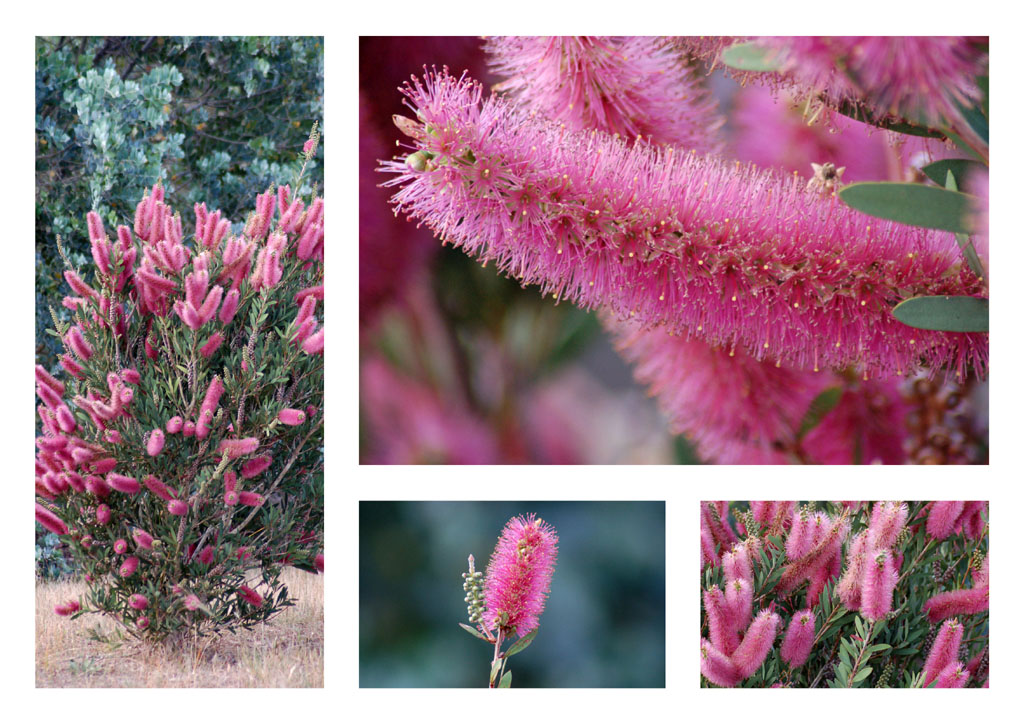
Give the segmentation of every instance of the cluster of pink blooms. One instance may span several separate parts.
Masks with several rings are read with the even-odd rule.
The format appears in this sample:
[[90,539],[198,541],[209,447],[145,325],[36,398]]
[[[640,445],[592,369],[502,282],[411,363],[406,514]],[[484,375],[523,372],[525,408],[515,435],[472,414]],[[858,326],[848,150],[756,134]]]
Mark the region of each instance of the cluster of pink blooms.
[[501,629],[515,632],[521,637],[537,628],[540,616],[544,609],[557,557],[558,536],[554,528],[533,514],[512,518],[504,528],[489,562],[484,582],[484,599],[486,606],[483,623],[488,630]]
[[[904,558],[898,547],[908,525],[908,504],[894,501],[878,501],[871,508],[870,523],[849,545],[843,572],[843,543],[850,531],[849,515],[860,508],[861,501],[843,501],[842,513],[835,518],[792,501],[750,501],[750,512],[765,534],[785,534],[786,565],[774,590],[787,595],[807,581],[806,607],[793,613],[779,653],[795,669],[807,660],[815,639],[815,609],[827,585],[835,583],[835,592],[847,611],[858,611],[868,621],[884,620],[893,610],[895,592]],[[753,674],[769,654],[782,620],[770,607],[751,622],[753,603],[753,563],[758,560],[765,541],[752,534],[741,540],[728,522],[729,509],[727,501],[710,501],[701,503],[701,567],[721,568],[726,590],[713,586],[702,593],[710,639],[701,639],[701,674],[719,686],[732,687]],[[940,593],[927,601],[923,609],[931,622],[946,621],[925,666],[926,685],[938,677],[940,687],[963,686],[970,672],[957,659],[962,627],[951,617],[981,613],[988,610],[988,556],[973,574],[973,588]],[[922,509],[914,530],[923,525],[928,537],[939,542],[955,531],[971,538],[982,538],[985,528],[982,516],[988,505],[983,501],[935,501]],[[747,535],[746,525],[739,521],[740,534]],[[969,664],[977,669],[979,659]]]
[[[129,323],[144,325],[142,365],[158,364],[162,355],[171,354],[156,318],[175,318],[195,335],[200,356],[209,360],[228,336],[241,300],[257,290],[272,288],[282,282],[284,257],[295,257],[303,270],[324,264],[324,200],[318,197],[307,207],[285,186],[261,195],[241,236],[230,234],[230,221],[196,203],[195,250],[184,244],[181,218],[164,203],[164,190],[158,183],[137,205],[133,229],[119,225],[116,242],[110,241],[96,212],[89,212],[87,221],[96,273],[91,284],[71,269],[64,276],[76,296],[64,297],[63,304],[75,314],[75,322],[63,336],[68,352],[61,357],[61,366],[80,382],[68,405],[66,386],[38,364],[35,370],[42,435],[36,439],[36,521],[58,535],[73,535],[85,549],[99,542],[70,529],[45,501],[69,505],[66,495],[93,515],[98,526],[115,528],[120,496],[132,497],[149,494],[165,503],[170,516],[186,516],[196,496],[189,496],[190,479],[173,486],[154,475],[137,473],[140,458],[159,459],[172,446],[178,454],[195,438],[198,454],[208,454],[215,464],[223,454],[231,461],[244,457],[239,473],[242,479],[256,478],[274,462],[270,454],[255,455],[261,443],[257,437],[235,438],[233,423],[219,424],[227,410],[223,372],[213,376],[193,417],[178,413],[152,429],[142,429],[136,408],[141,395],[154,394],[138,369],[96,369],[95,358],[114,359],[112,349],[123,345]],[[324,331],[312,314],[324,295],[322,284],[296,294],[293,345],[307,355],[323,355]],[[265,496],[240,489],[235,471],[225,471],[225,505],[262,506]],[[292,426],[304,424],[317,410],[311,406],[304,410],[282,407],[277,414],[280,424]],[[131,535],[139,552],[152,550],[156,541],[150,533],[135,527]],[[128,555],[116,568],[122,579],[132,577],[140,567],[140,556]],[[129,600],[130,607],[142,611],[152,602],[138,593]],[[117,556],[129,553],[127,541],[121,538],[109,545]],[[258,593],[239,593],[255,606]],[[126,441],[142,438],[141,451]],[[65,605],[56,611],[64,615],[74,612]],[[208,545],[199,558],[213,556]],[[221,436],[214,445],[205,441]]]

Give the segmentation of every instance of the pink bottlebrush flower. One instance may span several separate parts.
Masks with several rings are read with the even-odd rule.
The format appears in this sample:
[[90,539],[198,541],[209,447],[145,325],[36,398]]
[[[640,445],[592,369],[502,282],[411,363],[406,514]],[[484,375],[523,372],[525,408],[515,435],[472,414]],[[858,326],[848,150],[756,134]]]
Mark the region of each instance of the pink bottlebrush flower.
[[973,586],[976,588],[987,587],[989,584],[989,556],[987,553],[981,565],[980,569],[972,572]]
[[300,305],[303,304],[307,297],[312,296],[321,301],[324,299],[324,285],[319,285],[317,286],[305,288],[299,291],[295,296],[295,302]]
[[182,516],[186,515],[188,511],[188,503],[183,500],[177,499],[173,499],[168,502],[167,508],[170,515]]
[[224,483],[226,491],[233,491],[236,489],[237,479],[237,474],[233,471],[229,470],[224,473]]
[[134,594],[129,597],[129,606],[137,610],[143,610],[148,607],[149,603],[147,597],[141,594]]
[[842,566],[842,554],[841,543],[835,547],[833,556],[830,561],[812,574],[809,579],[806,601],[809,608],[820,604],[820,598],[826,586],[839,577]]
[[484,596],[486,604],[485,625],[489,628],[500,628],[508,632],[515,630],[520,637],[537,628],[540,616],[544,609],[557,557],[558,536],[554,528],[533,514],[511,518],[504,528],[489,562],[484,582]]
[[83,336],[81,330],[78,326],[72,326],[64,337],[64,341],[74,354],[84,361],[88,361],[93,354],[93,349],[86,341]]
[[37,502],[35,508],[35,518],[43,527],[57,535],[68,535],[68,530],[67,525],[55,514]]
[[215,413],[224,390],[224,386],[219,376],[215,376],[211,381],[209,385],[200,409],[200,413],[197,419],[195,430],[195,434],[198,439],[202,440],[208,435],[210,430],[209,425]]
[[118,554],[122,554],[126,552],[128,545],[126,540],[119,538],[114,542],[113,547],[114,552]]
[[126,382],[133,385],[138,385],[141,381],[141,377],[137,370],[129,368],[121,370],[121,378]]
[[864,563],[863,576],[861,584],[861,601],[860,612],[867,620],[883,620],[892,609],[893,593],[898,576],[894,567],[892,553],[888,550],[882,550],[873,552]]
[[213,288],[207,295],[201,306],[197,308],[197,314],[199,319],[200,325],[206,324],[216,313],[221,301],[223,294],[223,288],[218,285]]
[[186,610],[193,611],[199,608],[200,602],[197,596],[193,594],[191,594],[185,597],[183,604]]
[[729,657],[717,649],[710,641],[701,638],[701,674],[709,681],[719,686],[726,687],[734,687],[742,678],[736,666]]
[[305,297],[295,318],[292,323],[296,328],[302,325],[303,322],[310,318],[315,310],[317,300],[315,296],[310,295]]
[[815,616],[812,610],[808,608],[794,613],[786,632],[780,651],[781,657],[794,669],[803,665],[809,656],[815,635]]
[[320,553],[315,556],[314,561],[315,566],[319,572],[324,573],[324,554]]
[[80,380],[84,379],[83,368],[68,355],[66,354],[60,357],[60,365],[70,374]]
[[147,629],[149,627],[150,621],[147,616],[139,616],[136,620],[136,625],[138,629],[143,630]]
[[230,506],[235,505],[239,503],[239,492],[232,490],[227,490],[224,495],[224,501],[225,505]]
[[138,546],[145,549],[152,549],[154,539],[149,533],[139,528],[135,528],[132,532],[133,538]]
[[730,608],[723,593],[718,586],[714,585],[703,593],[704,609],[708,619],[708,624],[711,641],[718,650],[727,655],[731,655],[739,644],[738,628],[733,625]]
[[156,496],[166,501],[172,500],[174,496],[165,484],[155,476],[149,475],[143,479],[142,483]]
[[262,506],[266,499],[262,495],[248,491],[238,491],[238,502],[244,505],[255,507]]
[[741,544],[737,544],[729,551],[723,554],[721,563],[725,579],[730,580],[743,579],[749,581],[753,580],[753,570],[749,553],[747,547]]
[[233,460],[256,451],[259,446],[259,440],[254,437],[239,439],[226,439],[222,440],[218,448],[218,453],[222,454],[227,453],[229,459]]
[[923,670],[925,674],[925,685],[929,684],[938,677],[943,670],[952,663],[957,663],[963,632],[963,627],[956,618],[944,621],[941,626],[926,660]]
[[36,364],[35,367],[35,376],[38,383],[49,388],[59,397],[63,396],[65,391],[65,385],[55,378],[41,365]]
[[986,586],[942,592],[925,601],[924,608],[930,622],[935,623],[954,616],[969,615],[983,612],[989,610],[989,588]]
[[236,558],[239,560],[245,560],[251,557],[251,553],[248,547],[243,546],[236,549]]
[[105,504],[100,504],[96,510],[96,516],[97,522],[101,525],[105,525],[111,521],[111,510],[109,506]]
[[242,585],[237,589],[238,593],[246,602],[255,607],[260,607],[263,603],[263,599],[261,595],[247,586]]
[[507,78],[499,87],[510,92],[520,105],[576,130],[595,128],[631,139],[641,136],[701,153],[718,149],[712,141],[714,132],[725,121],[717,113],[716,105],[697,73],[691,67],[681,64],[661,39],[653,37],[496,37],[488,39],[484,46],[492,72]]
[[220,322],[226,326],[231,322],[238,308],[240,297],[240,293],[238,289],[231,289],[224,297],[218,316]]
[[772,647],[781,622],[780,615],[767,610],[762,610],[750,624],[742,641],[731,657],[743,679],[747,678],[756,672],[766,658]]
[[187,275],[185,281],[185,302],[197,310],[202,304],[208,288],[209,280],[209,273],[205,270],[201,271],[194,271]]
[[184,437],[190,437],[195,435],[196,425],[194,421],[189,420],[189,421],[184,422],[182,429],[182,433]]
[[711,565],[717,568],[721,563],[717,550],[717,546],[710,531],[704,524],[702,516],[700,529],[701,539],[701,566]]
[[909,511],[906,503],[890,501],[879,501],[873,506],[868,534],[870,541],[870,547],[878,549],[892,548],[895,544],[896,540],[906,523]]
[[120,444],[122,441],[122,437],[119,431],[115,430],[107,430],[103,432],[103,437],[106,442],[113,444]]
[[310,317],[299,324],[296,329],[295,333],[292,338],[292,342],[298,345],[305,341],[314,331],[317,327],[318,323],[315,317]]
[[201,355],[205,358],[209,358],[217,349],[223,341],[223,336],[221,332],[216,332],[211,335],[201,347],[200,350]]
[[842,543],[849,531],[849,523],[846,511],[831,523],[819,542],[805,555],[789,564],[784,570],[778,584],[779,590],[784,592],[792,590],[801,582],[811,576],[821,568],[830,564],[835,554],[836,546]]
[[111,492],[111,489],[102,478],[95,475],[91,475],[86,478],[85,484],[86,490],[102,500]]
[[181,431],[183,426],[184,422],[181,416],[174,416],[168,420],[165,426],[168,433],[175,434]]
[[[500,270],[582,306],[609,305],[614,313],[648,326],[664,323],[671,330],[697,335],[713,344],[744,349],[758,359],[771,357],[797,368],[861,366],[869,375],[904,373],[922,364],[947,365],[962,376],[970,363],[980,376],[988,364],[986,335],[932,332],[905,327],[891,316],[891,305],[908,294],[981,294],[981,283],[962,266],[961,256],[944,235],[868,217],[805,189],[807,182],[655,146],[630,145],[601,133],[570,133],[492,96],[480,107],[481,87],[440,73],[404,89],[430,132],[414,132],[418,153],[431,163],[419,170],[400,162],[384,162],[382,170],[400,175],[387,184],[404,186],[393,199],[398,209],[426,224],[438,237],[484,259],[495,259]],[[456,162],[471,151],[474,163]]]
[[971,241],[977,252],[984,268],[989,268],[989,178],[988,167],[969,172],[965,190],[971,195],[973,200],[971,206],[970,221],[975,230],[971,237]]
[[133,495],[141,491],[141,486],[137,479],[116,473],[111,472],[106,475],[106,483],[113,489],[126,494]]
[[285,408],[280,411],[277,418],[283,423],[287,425],[293,426],[301,424],[305,422],[306,416],[304,411],[292,408]]
[[306,353],[311,355],[316,354],[322,354],[324,350],[324,329],[322,326],[319,330],[312,334],[303,341],[301,346]]
[[209,545],[202,548],[198,556],[198,560],[205,565],[210,565],[214,559],[214,553],[213,548]]
[[92,463],[91,470],[98,475],[104,475],[113,470],[117,463],[117,459],[110,457],[106,458],[103,458]]
[[748,579],[735,579],[725,582],[725,600],[728,611],[730,623],[737,632],[745,630],[751,620],[752,615],[753,597],[752,581]]
[[959,661],[952,661],[935,678],[935,684],[934,688],[964,688],[970,678],[970,674],[964,664]]
[[[980,538],[984,525],[980,513],[988,508],[986,501],[964,501],[964,506],[957,518],[952,529],[956,533],[962,533],[969,537]],[[977,526],[977,530],[973,529]]]
[[73,415],[67,405],[62,403],[56,407],[55,416],[58,425],[62,432],[69,433],[73,433],[77,428],[77,423]]
[[54,607],[54,612],[60,616],[68,616],[80,610],[80,605],[78,601],[74,600],[70,600],[63,604],[59,604]]
[[272,462],[272,458],[267,455],[262,455],[250,459],[242,466],[240,474],[242,478],[250,478],[258,476],[268,468]]
[[158,456],[163,449],[165,442],[164,432],[159,428],[154,428],[150,434],[147,443],[147,453],[153,457]]
[[723,501],[701,501],[701,514],[702,520],[712,535],[716,543],[720,545],[723,550],[728,550],[739,540],[725,519],[728,513],[727,503]]
[[936,540],[943,540],[953,533],[954,526],[957,519],[964,507],[964,501],[935,501],[932,506],[927,519],[926,530],[927,534]]
[[134,556],[128,556],[119,568],[119,575],[123,578],[127,578],[133,575],[133,573],[137,570],[139,563],[139,559]]
[[911,406],[902,397],[902,379],[897,377],[855,381],[845,385],[839,403],[803,440],[802,444],[812,459],[823,464],[855,464],[859,460],[864,463],[902,464],[906,458],[901,438],[891,431],[902,429]]
[[810,512],[805,508],[794,518],[785,542],[787,558],[791,560],[796,560],[807,554],[815,544],[813,519]]
[[65,279],[74,292],[83,298],[87,298],[99,302],[100,296],[93,288],[83,281],[77,273],[71,270],[66,270],[64,274]]

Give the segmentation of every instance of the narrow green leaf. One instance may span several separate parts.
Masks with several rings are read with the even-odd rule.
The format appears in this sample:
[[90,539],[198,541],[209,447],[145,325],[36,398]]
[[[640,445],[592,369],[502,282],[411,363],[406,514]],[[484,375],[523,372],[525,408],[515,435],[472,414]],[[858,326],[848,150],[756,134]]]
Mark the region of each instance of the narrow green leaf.
[[801,421],[798,433],[798,439],[802,438],[820,423],[825,416],[837,406],[842,396],[842,387],[830,387],[817,395],[811,402]]
[[489,641],[479,630],[462,623],[458,623],[462,628],[471,634],[484,641]]
[[937,184],[946,186],[946,171],[952,171],[959,190],[965,187],[967,176],[972,172],[986,169],[985,165],[977,161],[966,159],[943,159],[929,164],[921,169],[926,176]]
[[875,127],[908,135],[941,139],[944,138],[944,134],[938,130],[915,124],[889,116],[876,117],[864,106],[855,104],[849,101],[844,101],[835,109],[841,114]]
[[894,655],[907,656],[912,655],[917,653],[919,649],[915,647],[914,648],[908,647],[896,649],[893,652]]
[[840,643],[841,644],[839,654],[841,661],[842,666],[845,666],[848,671],[851,664],[851,653],[846,649],[846,640],[841,640]]
[[862,640],[866,638],[866,634],[864,626],[864,620],[859,616],[857,616],[854,621],[856,630],[858,634]]
[[988,143],[988,121],[982,110],[976,106],[969,107],[959,106],[962,114],[970,127],[979,138],[987,145]]
[[504,654],[505,658],[510,657],[522,651],[530,645],[540,629],[537,628],[527,634],[514,643]]
[[501,659],[496,659],[492,664],[492,668],[490,674],[490,683],[494,684],[493,683],[501,667],[502,661]]
[[743,71],[760,72],[778,71],[781,66],[777,51],[759,46],[754,43],[738,43],[727,48],[721,55],[721,61],[726,65],[734,69]]
[[891,648],[891,644],[882,643],[869,646],[865,651],[869,654],[887,650]]
[[911,225],[960,233],[970,233],[974,230],[968,225],[971,197],[964,193],[913,183],[879,182],[860,182],[844,187],[839,192],[840,198],[849,206],[869,215]]
[[857,672],[852,681],[855,683],[862,681],[870,675],[873,669],[869,665]]
[[499,683],[498,688],[510,688],[512,676],[511,671],[507,671],[502,677]]
[[[984,278],[984,270],[980,259],[972,242],[967,234],[957,233],[954,235],[958,245],[964,254],[965,259],[973,272],[980,278]],[[964,184],[961,180],[958,186],[958,181],[954,173],[952,168],[947,168],[946,173],[945,184],[945,188],[955,191]]]
[[953,131],[948,129],[944,129],[944,133],[957,147],[966,152],[976,159],[984,163],[987,163],[987,159],[980,154],[958,134]]
[[989,332],[989,307],[987,299],[965,296],[935,296],[933,297],[916,297],[903,301],[893,309],[893,315],[904,324],[915,328],[955,332]]

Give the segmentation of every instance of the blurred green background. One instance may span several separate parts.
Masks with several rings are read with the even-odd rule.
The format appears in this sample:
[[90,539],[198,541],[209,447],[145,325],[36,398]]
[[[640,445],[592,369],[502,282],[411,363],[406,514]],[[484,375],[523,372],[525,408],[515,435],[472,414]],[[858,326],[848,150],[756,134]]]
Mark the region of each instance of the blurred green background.
[[362,502],[360,506],[360,687],[486,687],[493,648],[459,628],[459,622],[468,623],[461,575],[467,568],[467,555],[474,554],[478,570],[484,570],[505,522],[515,516],[533,512],[556,528],[559,536],[558,559],[538,636],[527,650],[510,660],[514,687],[664,687],[665,681],[665,502]]

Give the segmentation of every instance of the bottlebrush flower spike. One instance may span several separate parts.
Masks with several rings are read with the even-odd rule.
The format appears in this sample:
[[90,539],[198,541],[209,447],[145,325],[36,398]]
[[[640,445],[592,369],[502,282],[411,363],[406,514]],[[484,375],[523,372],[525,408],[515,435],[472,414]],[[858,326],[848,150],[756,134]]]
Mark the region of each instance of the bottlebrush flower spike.
[[126,494],[133,495],[141,491],[141,486],[137,479],[112,472],[107,474],[106,483],[113,489]]
[[165,442],[164,432],[159,428],[155,428],[150,434],[147,441],[147,452],[150,456],[154,457],[158,456],[163,449]]
[[242,478],[250,478],[258,476],[268,468],[272,462],[272,457],[265,455],[250,459],[242,466],[240,474]]
[[747,630],[742,642],[731,657],[743,679],[754,674],[764,661],[772,647],[781,621],[779,615],[767,610],[762,610],[751,623]]
[[906,523],[909,511],[906,503],[891,501],[880,501],[875,503],[872,512],[868,535],[871,547],[881,549],[891,548],[895,545],[896,540]]
[[841,544],[849,532],[848,511],[844,510],[842,514],[828,526],[828,530],[807,554],[789,564],[784,570],[779,580],[778,586],[780,591],[791,591],[821,568],[829,564],[834,557],[837,544]]
[[96,510],[96,516],[97,522],[101,525],[105,525],[110,522],[111,516],[111,508],[105,504],[100,504]]
[[935,688],[964,688],[970,678],[970,674],[964,664],[959,661],[954,661],[947,665],[938,675],[935,679]]
[[987,553],[982,562],[980,569],[972,572],[973,584],[975,588],[986,587],[989,585],[989,556]]
[[734,579],[726,581],[725,588],[725,600],[731,625],[737,632],[742,631],[749,625],[752,616],[753,594],[752,581],[748,579]]
[[728,505],[726,501],[701,501],[701,514],[703,523],[709,530],[717,544],[721,546],[722,551],[729,550],[739,540],[724,518],[728,513]]
[[989,609],[989,589],[987,585],[968,589],[962,589],[940,593],[927,600],[924,606],[924,610],[930,622],[935,623],[951,617],[981,613]]
[[251,588],[243,585],[238,588],[238,595],[246,601],[246,602],[255,607],[259,607],[263,605],[263,600],[262,596]]
[[506,78],[498,87],[514,96],[519,103],[574,130],[595,128],[631,139],[639,136],[703,152],[719,149],[716,144],[708,143],[725,119],[717,114],[716,104],[694,70],[682,63],[660,38],[651,37],[567,36],[543,37],[491,37],[484,45],[492,72]]
[[805,663],[810,653],[815,633],[815,617],[812,609],[805,609],[794,613],[786,632],[780,651],[781,658],[793,668],[797,668]]
[[184,422],[182,417],[176,415],[169,419],[168,420],[165,426],[167,432],[171,434],[176,434],[181,432]]
[[148,607],[149,603],[147,597],[141,594],[134,594],[129,597],[129,606],[137,610],[143,610]]
[[722,563],[723,573],[726,580],[730,580],[743,579],[749,581],[753,580],[753,570],[750,557],[749,552],[746,546],[742,544],[735,544],[733,548],[722,556]]
[[302,424],[306,419],[305,412],[301,410],[292,408],[285,408],[280,411],[277,418],[284,424],[291,426]]
[[118,554],[122,554],[126,552],[128,546],[127,541],[122,538],[119,538],[114,542],[113,547],[114,552]]
[[963,377],[969,365],[984,376],[987,357],[986,335],[932,332],[905,327],[891,316],[891,305],[908,294],[981,294],[981,283],[961,263],[959,251],[941,234],[874,219],[805,190],[806,182],[661,147],[630,145],[598,132],[571,133],[492,96],[480,106],[481,86],[434,72],[404,89],[426,128],[415,140],[417,152],[431,163],[419,171],[403,162],[385,162],[380,169],[399,175],[385,184],[404,186],[393,198],[396,208],[426,224],[441,239],[485,260],[493,259],[505,273],[586,307],[608,304],[618,316],[698,336],[715,345],[743,348],[757,359],[772,358],[799,368],[861,366],[869,375],[906,373],[923,363],[936,368],[944,364]]
[[717,649],[726,655],[731,655],[735,651],[739,644],[738,628],[733,625],[731,611],[724,594],[718,586],[714,585],[703,593],[704,609],[707,616],[711,641]]
[[152,536],[147,532],[139,528],[135,528],[132,532],[132,535],[137,545],[142,548],[147,549],[152,549],[154,540]]
[[875,551],[865,562],[861,590],[861,600],[860,611],[865,618],[872,621],[884,619],[892,609],[893,593],[898,576],[894,566],[892,553],[888,550]]
[[65,523],[57,515],[38,503],[35,504],[35,518],[41,525],[56,535],[68,535],[68,529]]
[[946,621],[942,624],[926,660],[923,670],[925,674],[925,685],[929,684],[938,677],[941,672],[952,663],[956,663],[963,634],[963,626],[954,618]]
[[233,460],[239,457],[250,454],[258,448],[259,442],[257,438],[252,437],[241,439],[226,439],[222,440],[218,448],[219,453],[227,453],[229,459]]
[[737,668],[730,658],[716,648],[708,640],[701,638],[701,674],[709,681],[719,686],[726,687],[733,687],[740,681],[741,677]]
[[504,528],[489,562],[484,583],[484,597],[487,608],[484,623],[489,629],[500,628],[508,631],[515,630],[520,637],[537,628],[540,616],[544,609],[556,561],[558,536],[554,528],[533,514],[511,518]]
[[188,511],[188,503],[179,499],[173,499],[168,502],[167,508],[169,513],[178,516],[184,516]]
[[139,559],[134,556],[130,556],[124,561],[119,569],[119,575],[123,578],[131,577],[137,569],[139,564]]
[[70,600],[63,604],[59,604],[54,607],[54,612],[60,616],[68,616],[80,610],[80,605],[78,601],[74,600]]
[[943,540],[953,533],[956,521],[964,507],[964,501],[935,501],[932,506],[927,519],[926,530],[929,536],[937,540]]

